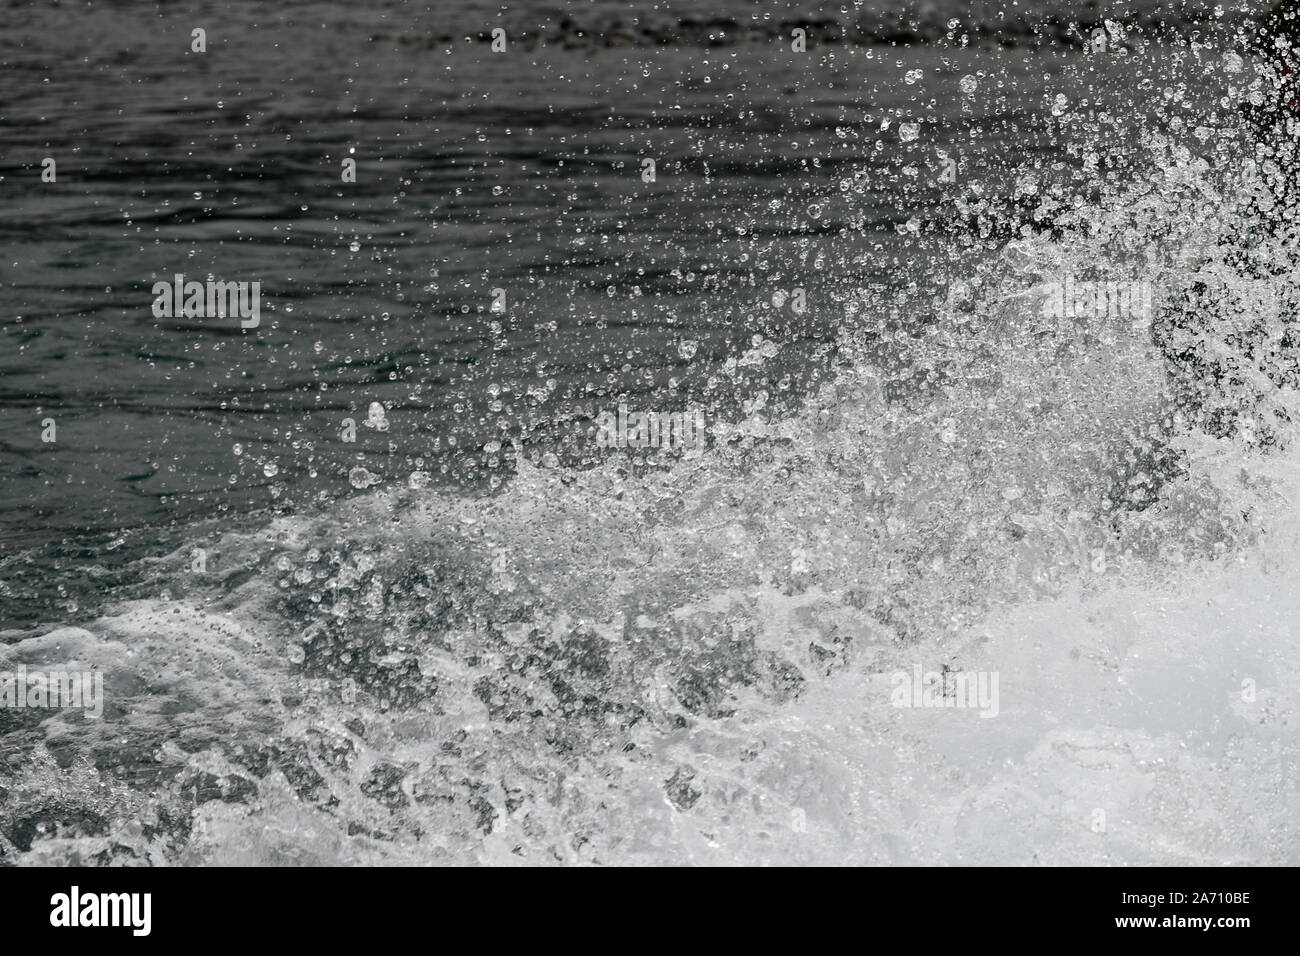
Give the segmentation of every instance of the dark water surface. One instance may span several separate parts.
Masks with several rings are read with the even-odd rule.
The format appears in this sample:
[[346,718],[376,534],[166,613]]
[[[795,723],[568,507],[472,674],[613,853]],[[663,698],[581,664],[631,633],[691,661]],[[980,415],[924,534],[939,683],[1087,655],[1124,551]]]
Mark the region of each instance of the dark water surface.
[[[434,483],[486,485],[521,441],[528,455],[551,449],[568,462],[592,461],[591,422],[621,401],[665,411],[697,404],[724,417],[763,392],[775,407],[800,394],[843,321],[848,290],[934,282],[923,239],[898,232],[909,219],[931,225],[951,218],[951,192],[938,151],[962,160],[962,180],[992,181],[1058,146],[1042,127],[1045,82],[1084,67],[1077,50],[906,50],[842,43],[825,56],[798,54],[772,39],[714,48],[702,45],[521,44],[503,55],[468,40],[416,44],[391,4],[388,33],[375,34],[375,16],[332,5],[236,5],[210,22],[207,54],[188,52],[197,9],[129,3],[95,9],[61,32],[56,14],[28,10],[5,35],[0,114],[6,133],[1,274],[6,304],[0,387],[0,528],[9,548],[37,545],[75,556],[136,529],[272,507],[300,507],[349,492],[349,474],[361,466],[383,484],[426,472]],[[154,318],[151,286],[174,276],[262,282],[263,320],[255,330],[228,320]],[[720,369],[761,339],[782,344],[774,383],[738,381]],[[12,577],[48,580],[40,557],[6,576],[20,619],[41,599]],[[997,76],[972,96],[957,86],[965,74]],[[374,401],[386,407],[387,431],[363,426]],[[917,122],[924,133],[908,144],[896,135],[901,122]],[[339,181],[344,157],[358,160],[358,182]],[[805,311],[772,301],[805,288]],[[41,160],[57,160],[57,183],[40,182]],[[340,440],[345,418],[358,424],[355,445]],[[492,313],[493,289],[505,290],[506,313]],[[641,179],[644,158],[657,162],[655,182]],[[52,418],[57,441],[42,442]]]

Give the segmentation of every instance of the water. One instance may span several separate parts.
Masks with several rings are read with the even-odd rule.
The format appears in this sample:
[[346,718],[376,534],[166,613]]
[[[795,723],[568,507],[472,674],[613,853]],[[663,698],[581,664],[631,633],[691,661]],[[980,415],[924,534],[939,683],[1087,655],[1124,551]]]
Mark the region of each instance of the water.
[[[457,38],[496,22],[469,4],[442,19],[397,3],[352,9],[313,2],[282,11],[241,5],[208,26],[208,54],[185,52],[202,11],[127,4],[85,15],[83,36],[36,9],[5,39],[0,108],[12,144],[5,165],[3,410],[0,414],[0,668],[98,668],[105,680],[104,717],[0,709],[0,853],[14,862],[349,863],[386,862],[1295,863],[1295,475],[1286,389],[1262,388],[1240,360],[1246,262],[1289,277],[1293,240],[1271,236],[1247,196],[1253,141],[1240,116],[1257,64],[1228,52],[1239,10],[1092,53],[1010,27],[986,12],[930,10],[912,32],[941,42],[951,13],[972,41],[883,46],[880,27],[796,55],[778,26],[721,7],[717,25],[684,23],[670,8],[645,17],[674,41],[612,28],[612,4],[569,24],[525,8],[516,16],[560,30],[501,53]],[[263,281],[261,324],[153,317],[151,285],[174,275]],[[1153,320],[1045,321],[1033,289],[1064,278],[1147,282],[1158,310]],[[598,414],[618,408],[705,412],[708,444],[684,453],[605,451],[592,440]],[[895,707],[896,673],[996,673],[998,709]],[[1184,333],[1238,370],[1217,379],[1178,371]],[[1258,305],[1259,341],[1281,342],[1286,316]],[[42,156],[57,157],[58,183],[39,184]],[[339,179],[347,156],[358,158],[356,184]]]

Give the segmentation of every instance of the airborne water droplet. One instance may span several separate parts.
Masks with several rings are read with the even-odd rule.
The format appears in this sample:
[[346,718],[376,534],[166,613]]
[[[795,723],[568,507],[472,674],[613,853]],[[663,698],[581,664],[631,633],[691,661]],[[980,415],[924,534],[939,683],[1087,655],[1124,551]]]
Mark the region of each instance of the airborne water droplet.
[[366,468],[358,466],[349,472],[349,482],[352,487],[359,489],[364,489],[376,483],[380,480],[379,476],[369,472]]

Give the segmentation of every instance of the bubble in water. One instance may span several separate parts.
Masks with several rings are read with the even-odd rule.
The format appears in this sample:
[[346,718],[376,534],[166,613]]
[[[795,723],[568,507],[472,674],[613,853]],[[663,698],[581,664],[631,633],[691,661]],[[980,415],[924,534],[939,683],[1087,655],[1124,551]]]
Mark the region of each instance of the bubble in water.
[[415,490],[427,488],[431,480],[431,474],[421,471],[414,471],[408,477],[408,487]]
[[294,664],[300,664],[304,662],[306,654],[304,649],[301,645],[294,643],[290,643],[287,649],[287,655],[290,661]]
[[968,95],[974,94],[978,88],[979,83],[977,78],[971,74],[967,74],[962,77],[959,84],[961,91]]
[[235,443],[232,449],[234,456],[241,456],[243,453],[243,446],[239,443]]
[[381,480],[379,476],[370,472],[364,467],[359,466],[352,469],[349,473],[349,484],[353,487],[362,490],[376,484]]
[[269,478],[277,475],[279,470],[278,465],[274,462],[267,462],[263,467],[263,472],[265,476]]
[[908,142],[915,141],[919,136],[920,128],[918,123],[902,123],[899,127],[899,133],[900,139],[904,142]]
[[353,240],[349,246],[349,250],[354,253],[358,252],[361,248],[361,244],[357,240]]
[[371,402],[368,411],[368,417],[364,425],[382,432],[388,430],[389,424],[386,419],[386,412],[384,406],[379,402]]

